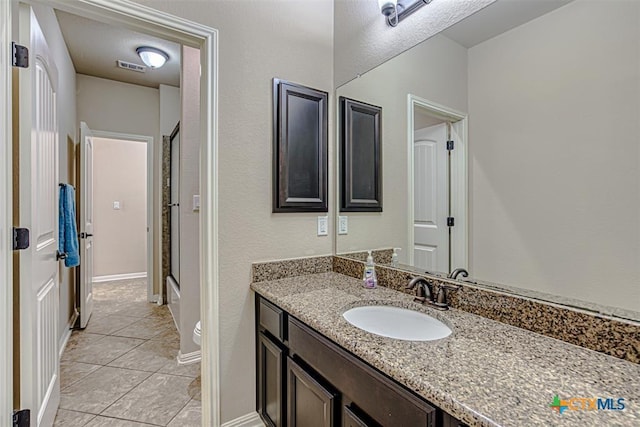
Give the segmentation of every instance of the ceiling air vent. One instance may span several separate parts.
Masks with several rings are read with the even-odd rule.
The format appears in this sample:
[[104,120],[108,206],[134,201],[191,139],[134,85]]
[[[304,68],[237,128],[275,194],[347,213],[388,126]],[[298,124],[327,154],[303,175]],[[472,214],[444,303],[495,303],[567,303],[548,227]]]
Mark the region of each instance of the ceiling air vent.
[[137,64],[124,61],[121,60],[117,60],[117,64],[119,68],[121,68],[129,70],[143,73],[146,72],[146,67]]

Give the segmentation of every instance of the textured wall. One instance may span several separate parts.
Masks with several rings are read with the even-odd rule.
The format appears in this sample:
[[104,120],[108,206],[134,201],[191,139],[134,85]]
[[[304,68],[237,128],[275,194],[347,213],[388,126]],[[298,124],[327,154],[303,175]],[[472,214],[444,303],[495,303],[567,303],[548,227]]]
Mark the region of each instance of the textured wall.
[[[94,138],[93,185],[94,235],[94,277],[133,273],[147,272],[147,144],[143,142],[101,138]],[[120,202],[120,209],[113,209],[113,201]]]
[[378,6],[378,2],[371,0],[335,0],[334,34],[334,81],[336,87],[368,71],[428,38],[436,34],[495,1],[496,0],[435,0],[404,20],[395,28],[388,25]]
[[469,79],[471,230],[470,272],[479,278],[617,307],[640,310],[640,174],[639,170],[640,64],[640,2],[614,2],[577,1],[470,49],[469,54]]
[[182,47],[182,71],[181,84],[182,110],[180,132],[180,175],[179,179],[180,195],[180,236],[179,240],[180,250],[180,273],[179,277],[180,293],[180,349],[183,354],[190,353],[200,349],[193,341],[193,332],[195,325],[200,319],[200,270],[199,245],[200,241],[199,212],[193,210],[193,195],[200,195],[200,121],[199,110],[200,90],[198,77],[200,68],[200,50],[188,47]]
[[[254,261],[332,253],[332,237],[316,237],[316,214],[271,214],[271,78],[278,77],[331,92],[333,88],[333,2],[329,0],[290,1],[280,0],[254,2],[233,0],[209,2],[139,0],[143,4],[219,29],[219,175],[220,181],[219,204],[220,283],[221,381],[221,407],[223,423],[255,410],[254,333],[253,299],[249,288],[251,265]],[[329,145],[333,144],[333,135],[330,131]]]

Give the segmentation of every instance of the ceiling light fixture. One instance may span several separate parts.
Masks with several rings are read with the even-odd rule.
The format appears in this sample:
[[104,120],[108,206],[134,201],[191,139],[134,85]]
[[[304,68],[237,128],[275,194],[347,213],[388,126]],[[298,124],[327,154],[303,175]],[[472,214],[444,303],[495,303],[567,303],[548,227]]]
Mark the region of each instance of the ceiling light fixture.
[[156,69],[162,67],[169,58],[167,53],[159,49],[151,47],[145,46],[141,46],[136,49],[137,53],[141,59],[146,65],[152,69]]
[[378,2],[381,12],[386,18],[387,24],[393,27],[397,26],[399,22],[415,12],[423,6],[430,4],[432,0],[378,0]]

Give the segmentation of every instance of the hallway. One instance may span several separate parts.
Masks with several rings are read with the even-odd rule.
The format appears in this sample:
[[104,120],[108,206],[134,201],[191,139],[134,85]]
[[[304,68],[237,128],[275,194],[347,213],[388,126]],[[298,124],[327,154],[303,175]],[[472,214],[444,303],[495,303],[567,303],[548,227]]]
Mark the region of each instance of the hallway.
[[54,426],[101,426],[130,427],[151,425],[162,426],[200,426],[201,408],[200,375],[200,363],[180,367],[175,360],[179,349],[179,336],[168,308],[146,302],[146,279],[94,283],[94,310],[86,330],[73,332],[61,358],[61,400]]

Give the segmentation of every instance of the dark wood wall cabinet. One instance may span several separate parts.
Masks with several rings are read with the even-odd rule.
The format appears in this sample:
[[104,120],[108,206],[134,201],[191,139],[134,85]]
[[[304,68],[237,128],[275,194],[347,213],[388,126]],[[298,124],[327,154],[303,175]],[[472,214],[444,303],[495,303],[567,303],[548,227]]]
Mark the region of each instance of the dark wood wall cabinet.
[[340,150],[341,166],[340,181],[341,197],[340,212],[382,212],[382,163],[381,140],[381,107],[371,105],[340,96]]
[[328,93],[278,79],[273,79],[273,86],[273,212],[328,212],[327,184],[328,180],[328,122],[327,111]]
[[256,300],[257,390],[257,410],[266,425],[273,427],[403,427],[434,427],[465,426],[454,418],[423,399],[265,299],[258,295]]

